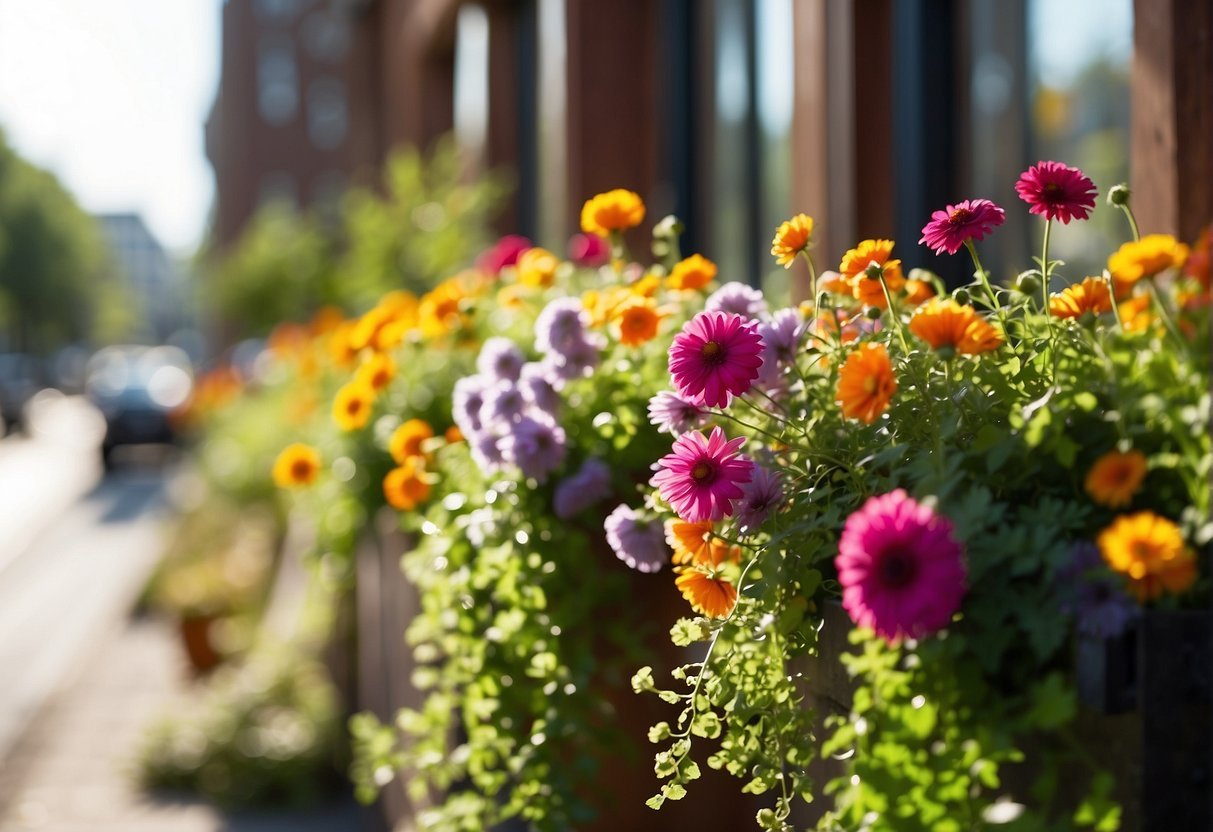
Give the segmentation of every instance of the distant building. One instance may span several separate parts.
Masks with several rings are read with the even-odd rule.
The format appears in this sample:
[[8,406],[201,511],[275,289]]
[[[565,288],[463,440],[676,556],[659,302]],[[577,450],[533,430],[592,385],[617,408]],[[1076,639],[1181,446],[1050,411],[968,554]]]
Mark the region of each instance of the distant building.
[[132,340],[148,343],[164,343],[175,333],[192,323],[184,276],[138,215],[126,213],[98,215],[96,220],[112,252],[118,279],[135,317]]

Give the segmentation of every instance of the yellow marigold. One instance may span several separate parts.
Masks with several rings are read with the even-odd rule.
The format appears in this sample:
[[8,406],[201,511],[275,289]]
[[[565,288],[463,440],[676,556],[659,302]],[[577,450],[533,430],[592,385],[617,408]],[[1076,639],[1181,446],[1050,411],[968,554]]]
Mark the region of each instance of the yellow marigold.
[[351,336],[355,325],[355,321],[347,321],[338,325],[328,337],[328,349],[330,357],[334,364],[339,367],[350,367],[354,362],[358,352],[351,343]]
[[313,315],[308,326],[310,334],[314,337],[330,334],[345,320],[343,312],[338,307],[327,305],[319,308]]
[[771,253],[776,259],[778,265],[782,265],[786,268],[790,268],[798,254],[811,246],[814,220],[807,215],[801,213],[780,224],[772,241]]
[[639,225],[645,217],[645,206],[639,195],[634,192],[623,189],[615,189],[595,196],[585,202],[581,212],[581,229],[584,233],[607,237],[613,232],[620,232]]
[[272,471],[272,477],[275,485],[281,488],[297,488],[313,484],[318,477],[321,465],[320,457],[317,451],[309,445],[298,443],[293,443],[282,450],[275,460]]
[[1111,451],[1103,455],[1093,464],[1084,481],[1085,490],[1097,504],[1113,508],[1126,506],[1139,489],[1147,471],[1147,462],[1143,453],[1135,448],[1127,452]]
[[694,254],[678,262],[673,268],[667,279],[667,284],[670,289],[677,290],[695,290],[702,289],[713,281],[717,275],[717,267],[714,262],[698,254]]
[[517,309],[521,308],[525,305],[526,295],[530,290],[518,284],[511,284],[504,286],[498,290],[496,297],[498,305],[506,308]]
[[380,327],[375,336],[371,346],[376,350],[382,352],[389,351],[402,343],[409,331],[415,328],[415,323],[402,319],[395,319]]
[[340,388],[335,396],[332,413],[336,424],[343,430],[348,431],[363,428],[369,420],[373,407],[375,391],[363,381],[357,379]]
[[907,305],[912,306],[917,306],[928,301],[936,295],[933,285],[928,281],[911,278],[906,280],[904,288],[905,298]]
[[418,298],[411,292],[404,290],[393,290],[386,293],[379,301],[377,306],[387,312],[392,319],[399,320],[415,320],[419,303]]
[[1155,316],[1151,309],[1151,299],[1149,294],[1140,294],[1118,301],[1118,306],[1121,323],[1125,331],[1132,333],[1144,333],[1155,323]]
[[1159,597],[1165,590],[1174,593],[1182,592],[1195,582],[1197,575],[1196,560],[1193,551],[1186,547],[1178,526],[1170,520],[1148,511],[1128,515],[1122,515],[1098,535],[1097,542],[1104,559],[1111,568],[1128,576],[1131,581],[1130,588],[1142,602]]
[[618,328],[618,337],[621,344],[628,346],[640,346],[656,337],[662,316],[652,300],[636,298],[627,302],[615,311],[615,321]]
[[308,327],[300,324],[291,322],[285,322],[274,327],[267,339],[267,347],[276,358],[287,360],[297,357],[308,345],[310,340]]
[[661,279],[657,276],[653,274],[646,274],[645,276],[628,285],[628,291],[634,295],[645,298],[651,298],[655,296],[661,285]]
[[884,308],[888,305],[878,276],[882,276],[891,293],[900,292],[905,282],[900,266],[900,260],[891,258],[894,241],[881,239],[870,239],[863,241],[845,254],[840,265],[839,272],[846,281],[854,298],[869,306]]
[[674,552],[672,562],[676,565],[684,565],[697,561],[708,554],[715,523],[710,520],[691,522],[675,519],[666,521],[665,530],[666,541]]
[[518,257],[516,268],[519,283],[527,286],[544,288],[549,287],[553,284],[560,261],[551,251],[538,247],[529,248]]
[[383,489],[387,503],[396,509],[410,511],[429,498],[430,488],[424,469],[416,459],[406,459],[400,466],[390,471],[384,478]]
[[418,318],[423,335],[428,338],[437,337],[446,334],[460,323],[461,304],[470,295],[459,278],[451,278],[441,282],[422,297],[418,310]]
[[1052,316],[1066,319],[1079,318],[1088,313],[1096,315],[1112,311],[1111,295],[1106,281],[1098,277],[1086,277],[1082,282],[1066,287],[1061,293],[1055,293],[1050,296],[1049,309]]
[[867,424],[873,423],[887,408],[892,397],[898,389],[889,355],[883,344],[869,342],[862,345],[850,354],[839,370],[839,379],[836,391],[836,399],[845,417],[858,419]]
[[590,327],[601,327],[611,320],[616,310],[624,304],[632,301],[635,296],[624,287],[614,286],[601,290],[589,290],[584,293],[581,298],[583,306],[588,312],[590,319]]
[[397,371],[396,361],[389,355],[382,353],[373,353],[361,364],[355,376],[376,392],[380,391],[390,383]]
[[354,325],[349,334],[350,347],[356,352],[373,345],[375,339],[380,329],[391,321],[390,311],[382,307],[376,306],[369,310],[355,321]]
[[935,350],[951,349],[960,354],[979,354],[996,349],[1004,342],[999,332],[971,307],[962,305],[950,298],[936,298],[919,307],[910,320],[909,328],[913,334],[925,341]]
[[422,447],[423,443],[434,436],[433,428],[423,420],[414,418],[406,421],[395,429],[389,441],[389,452],[394,460],[401,465],[410,458],[425,456]]
[[1169,234],[1152,234],[1135,241],[1125,242],[1108,260],[1108,269],[1115,281],[1118,294],[1130,288],[1141,279],[1151,277],[1169,268],[1183,266],[1189,249]]

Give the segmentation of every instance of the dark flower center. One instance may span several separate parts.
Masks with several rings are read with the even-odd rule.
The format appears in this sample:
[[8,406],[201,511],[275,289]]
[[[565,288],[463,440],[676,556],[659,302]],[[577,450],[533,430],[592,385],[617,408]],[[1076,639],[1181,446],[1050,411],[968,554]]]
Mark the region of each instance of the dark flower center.
[[307,478],[311,473],[311,465],[307,460],[299,459],[294,462],[291,469],[292,477],[297,480],[301,480]]
[[949,216],[949,222],[952,224],[962,224],[969,221],[973,216],[971,211],[966,208],[958,208],[953,210]]
[[718,366],[724,362],[725,356],[725,350],[717,341],[706,341],[701,348],[701,356],[709,366]]
[[877,575],[880,581],[884,586],[894,588],[901,588],[911,583],[917,575],[917,562],[912,556],[899,550],[893,550],[884,553],[877,566]]
[[1047,196],[1054,197],[1062,190],[1060,184],[1053,182],[1051,182],[1044,185],[1043,191]]
[[691,470],[691,476],[697,483],[706,484],[710,482],[714,479],[716,471],[715,466],[707,461],[699,461]]

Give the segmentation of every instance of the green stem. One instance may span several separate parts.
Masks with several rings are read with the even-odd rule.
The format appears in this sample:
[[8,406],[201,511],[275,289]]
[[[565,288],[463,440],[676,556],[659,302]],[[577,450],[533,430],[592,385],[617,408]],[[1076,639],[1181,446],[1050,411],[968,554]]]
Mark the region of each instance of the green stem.
[[1153,304],[1157,309],[1158,313],[1163,320],[1165,328],[1174,338],[1179,346],[1186,351],[1188,350],[1188,343],[1179,330],[1173,318],[1158,292],[1157,288],[1153,280],[1148,278],[1145,282]]
[[814,315],[817,316],[819,300],[817,294],[817,275],[813,261],[807,247],[801,250],[801,252],[808,266],[810,277],[810,284],[811,300],[813,305]]
[[1042,312],[1045,318],[1052,370],[1051,384],[1056,384],[1057,370],[1057,347],[1051,314],[1049,308],[1049,281],[1051,270],[1048,256],[1052,219],[1046,219],[1043,238],[1041,262],[1041,284]]
[[880,284],[886,301],[890,318],[896,331],[903,350],[903,353],[908,356],[910,351],[904,332],[901,320],[897,314],[889,288],[882,272],[879,277]]
[[1116,326],[1123,332],[1124,328],[1123,323],[1121,319],[1114,281],[1109,271],[1104,270],[1104,276],[1108,289]]
[[983,267],[975,247],[971,240],[965,239],[964,244],[969,252],[973,261],[980,281],[990,297],[993,311],[1001,308],[1001,304],[989,280],[988,274]]
[[1130,227],[1133,238],[1135,242],[1140,241],[1140,232],[1131,207],[1126,203],[1118,206],[1125,215]]

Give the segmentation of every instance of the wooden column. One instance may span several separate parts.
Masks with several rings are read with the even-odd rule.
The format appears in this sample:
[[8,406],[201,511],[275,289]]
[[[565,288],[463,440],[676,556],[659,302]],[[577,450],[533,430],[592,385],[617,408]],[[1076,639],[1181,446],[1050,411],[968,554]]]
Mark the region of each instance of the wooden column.
[[1190,242],[1213,217],[1213,3],[1208,0],[1134,0],[1134,49],[1131,85],[1131,173],[1132,203],[1143,233],[1169,231]]
[[390,148],[404,143],[425,149],[437,138],[453,129],[454,61],[454,40],[455,20],[459,3],[455,0],[387,0],[382,13],[382,80],[384,145]]
[[[521,30],[529,22],[522,19],[523,4],[512,0],[500,0],[485,6],[489,29],[488,60],[488,110],[485,163],[488,170],[507,173],[515,185],[514,198],[506,202],[495,223],[499,234],[522,232],[521,215],[518,198],[524,185],[520,178],[524,164],[523,130],[534,126],[526,121],[534,121],[534,74],[526,72],[521,64],[525,56],[534,61],[534,55],[523,56],[519,47]],[[529,100],[531,107],[524,106]]]

